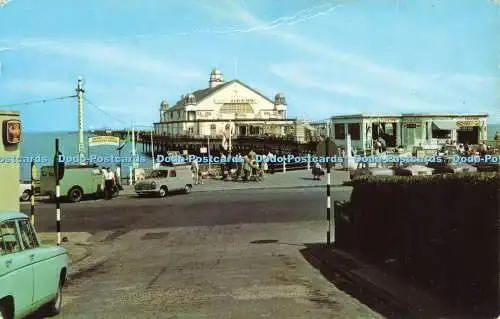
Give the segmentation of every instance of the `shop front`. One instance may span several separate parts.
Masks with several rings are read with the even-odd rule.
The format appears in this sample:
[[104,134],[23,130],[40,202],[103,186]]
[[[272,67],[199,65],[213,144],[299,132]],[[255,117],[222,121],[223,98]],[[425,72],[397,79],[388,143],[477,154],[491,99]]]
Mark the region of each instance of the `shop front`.
[[479,144],[480,142],[481,125],[480,121],[457,121],[457,142],[465,144],[465,143],[470,144]]

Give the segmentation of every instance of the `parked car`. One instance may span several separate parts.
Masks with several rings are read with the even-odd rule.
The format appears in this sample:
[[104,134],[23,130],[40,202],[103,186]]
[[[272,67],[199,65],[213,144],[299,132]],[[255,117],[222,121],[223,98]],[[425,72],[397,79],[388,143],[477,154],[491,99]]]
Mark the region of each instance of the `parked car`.
[[175,167],[170,167],[168,168],[152,170],[148,175],[146,175],[144,180],[138,181],[135,185],[135,191],[139,196],[150,195],[157,195],[161,197],[165,197],[170,192],[183,191],[189,194],[192,188],[193,180],[192,173],[189,167],[183,167],[179,168]]
[[442,162],[437,162],[429,163],[427,166],[434,169],[434,170],[433,174],[454,173],[463,173],[468,172],[473,173],[477,172],[477,168],[471,165],[464,163],[462,163],[454,162],[449,159],[444,159],[444,161]]
[[[32,195],[33,195],[31,189],[31,184],[24,183],[20,183],[19,188],[20,200],[23,201],[28,201],[30,200]],[[0,318],[1,319],[1,316]]]
[[434,169],[423,165],[419,165],[408,163],[397,163],[393,168],[395,175],[400,176],[411,176],[432,175],[434,170]]
[[351,172],[350,175],[351,180],[357,179],[358,178],[362,176],[394,176],[394,171],[391,169],[387,167],[381,167],[379,164],[378,167],[375,163],[371,163],[359,162],[356,169]]
[[0,212],[0,318],[16,319],[22,318],[35,312],[42,308],[47,315],[55,315],[60,312],[62,301],[62,288],[65,282],[69,263],[67,251],[61,247],[46,246],[41,244],[34,228],[25,214],[14,212]]

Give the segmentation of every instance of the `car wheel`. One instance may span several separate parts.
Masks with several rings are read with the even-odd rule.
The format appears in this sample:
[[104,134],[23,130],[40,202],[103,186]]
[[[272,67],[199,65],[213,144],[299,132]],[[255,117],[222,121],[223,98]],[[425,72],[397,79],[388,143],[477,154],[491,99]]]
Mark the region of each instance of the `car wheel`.
[[24,201],[29,201],[31,198],[31,192],[27,190],[26,190],[22,193],[21,198]]
[[12,318],[9,313],[8,309],[4,304],[0,303],[0,319],[12,319]]
[[74,203],[78,202],[82,199],[83,195],[83,194],[82,190],[78,187],[73,187],[69,192],[69,196],[70,200]]
[[62,305],[62,285],[60,284],[59,283],[56,297],[47,304],[45,313],[50,316],[54,316],[60,314]]
[[192,186],[193,185],[187,184],[184,189],[184,192],[187,194],[191,192]]
[[159,196],[161,197],[165,197],[167,193],[167,188],[164,186],[162,186],[159,191]]

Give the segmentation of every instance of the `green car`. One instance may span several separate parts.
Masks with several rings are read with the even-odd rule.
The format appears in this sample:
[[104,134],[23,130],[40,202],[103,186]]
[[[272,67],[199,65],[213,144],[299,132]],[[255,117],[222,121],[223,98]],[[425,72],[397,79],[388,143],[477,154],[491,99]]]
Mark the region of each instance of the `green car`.
[[60,312],[62,301],[62,295],[61,290],[65,282],[69,261],[67,251],[61,247],[45,246],[41,244],[34,228],[25,214],[14,212],[0,212],[0,319],[13,319],[22,318],[41,309],[48,315],[54,315]]

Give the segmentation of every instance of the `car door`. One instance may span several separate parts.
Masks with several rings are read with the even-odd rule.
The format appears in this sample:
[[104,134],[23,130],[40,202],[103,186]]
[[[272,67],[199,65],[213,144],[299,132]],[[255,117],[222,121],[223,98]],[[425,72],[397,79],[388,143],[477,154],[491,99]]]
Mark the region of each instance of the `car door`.
[[179,190],[184,188],[184,186],[181,187],[179,177],[177,176],[177,172],[175,169],[171,169],[170,171],[169,169],[169,183],[168,188],[169,186],[169,191],[179,191]]
[[47,300],[47,298],[52,297],[57,292],[58,278],[58,270],[56,266],[51,263],[51,258],[53,257],[53,253],[51,249],[41,247],[33,227],[27,219],[25,220],[20,220],[19,223],[20,235],[23,246],[26,252],[33,263],[34,284],[33,288],[34,292],[34,302],[38,304]]
[[29,312],[32,307],[34,291],[34,276],[32,262],[27,254],[23,249],[19,234],[19,229],[16,220],[9,220],[0,223],[0,279],[1,283],[0,288],[0,294],[13,296],[16,315]]

